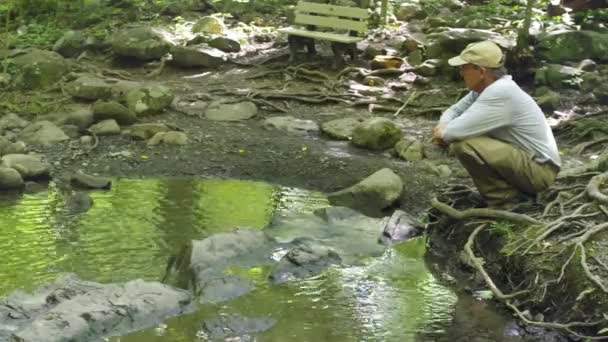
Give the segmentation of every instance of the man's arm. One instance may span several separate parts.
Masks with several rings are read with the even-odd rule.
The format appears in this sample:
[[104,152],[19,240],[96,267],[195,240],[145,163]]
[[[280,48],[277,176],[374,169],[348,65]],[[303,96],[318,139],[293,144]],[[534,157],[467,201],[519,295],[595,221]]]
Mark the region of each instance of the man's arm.
[[470,137],[479,136],[501,127],[511,124],[512,119],[512,115],[508,101],[508,97],[503,94],[501,89],[491,89],[495,91],[487,91],[481,94],[473,104],[461,115],[449,122],[443,131],[443,140],[448,143],[458,140],[462,140]]
[[446,126],[450,122],[461,115],[463,113],[474,103],[477,97],[477,94],[473,92],[469,92],[466,96],[461,99],[455,104],[450,107],[444,112],[440,118],[439,122],[439,126]]

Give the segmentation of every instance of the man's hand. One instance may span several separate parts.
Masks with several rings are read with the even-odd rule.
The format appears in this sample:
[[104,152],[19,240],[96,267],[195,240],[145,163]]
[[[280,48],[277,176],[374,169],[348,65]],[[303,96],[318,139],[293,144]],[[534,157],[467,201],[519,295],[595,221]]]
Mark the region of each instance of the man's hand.
[[433,143],[437,145],[443,146],[447,145],[443,139],[443,134],[445,129],[445,125],[443,124],[438,124],[433,130]]

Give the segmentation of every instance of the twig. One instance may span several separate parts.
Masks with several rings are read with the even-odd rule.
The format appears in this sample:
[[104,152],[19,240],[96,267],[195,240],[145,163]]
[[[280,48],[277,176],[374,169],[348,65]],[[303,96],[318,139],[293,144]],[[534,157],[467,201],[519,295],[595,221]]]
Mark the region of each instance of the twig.
[[402,110],[414,99],[416,95],[416,91],[413,91],[408,98],[399,109],[395,112],[393,116],[395,117],[399,115]]

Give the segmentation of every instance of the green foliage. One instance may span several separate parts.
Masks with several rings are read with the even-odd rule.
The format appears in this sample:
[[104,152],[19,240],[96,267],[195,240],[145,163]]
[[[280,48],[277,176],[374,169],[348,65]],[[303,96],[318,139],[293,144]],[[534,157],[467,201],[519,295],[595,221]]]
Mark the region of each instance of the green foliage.
[[50,49],[56,41],[60,38],[63,33],[63,29],[62,29],[53,25],[31,24],[19,34],[13,35],[9,45],[12,48],[18,48],[37,47],[45,49]]

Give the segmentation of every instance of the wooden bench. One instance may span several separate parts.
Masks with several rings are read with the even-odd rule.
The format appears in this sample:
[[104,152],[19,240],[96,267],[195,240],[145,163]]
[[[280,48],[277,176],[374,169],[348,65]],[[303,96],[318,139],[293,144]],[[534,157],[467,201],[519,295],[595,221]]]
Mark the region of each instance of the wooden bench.
[[[324,40],[332,42],[332,50],[334,54],[336,66],[341,65],[343,61],[342,57],[345,52],[349,54],[353,60],[356,59],[357,50],[355,44],[365,38],[358,36],[368,32],[368,19],[370,14],[367,9],[353,7],[339,6],[299,1],[295,10],[295,18],[294,23],[297,25],[304,25],[305,28],[290,27],[279,29],[279,32],[287,33],[290,49],[290,61],[294,59],[299,48],[306,46],[308,54],[312,54],[316,53],[314,40]],[[328,28],[330,32],[315,31],[317,27]]]

